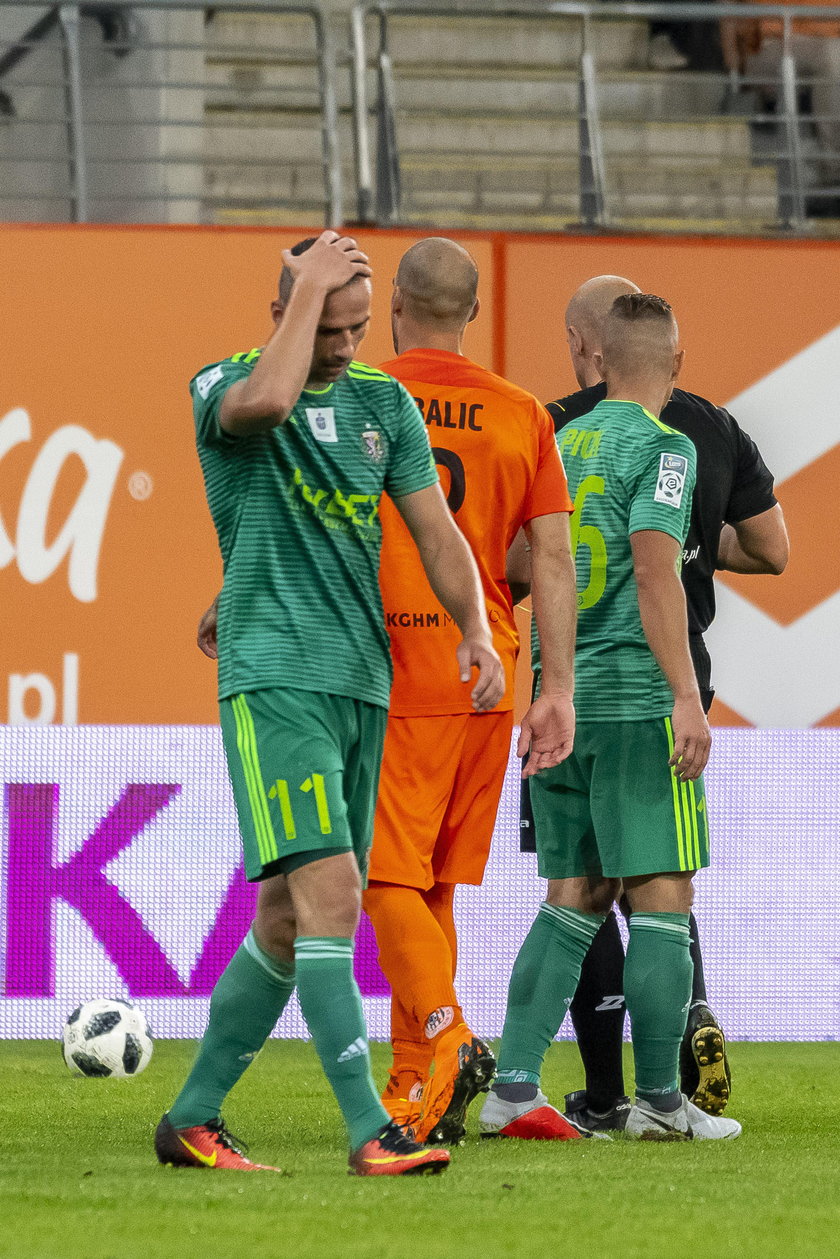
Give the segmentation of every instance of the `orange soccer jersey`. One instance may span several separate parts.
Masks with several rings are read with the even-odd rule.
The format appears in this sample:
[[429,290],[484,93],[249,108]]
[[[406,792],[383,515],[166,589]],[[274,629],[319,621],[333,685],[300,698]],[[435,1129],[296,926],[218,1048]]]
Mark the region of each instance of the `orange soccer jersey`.
[[[507,550],[521,526],[537,516],[573,510],[550,416],[532,395],[456,353],[416,348],[381,366],[405,385],[422,411],[450,508],[470,544],[479,567],[496,648],[505,666],[507,690],[496,711],[509,711],[513,706],[513,676],[519,642],[505,570]],[[394,667],[390,714],[401,717],[470,713],[472,684],[459,681],[454,650],[461,636],[432,592],[409,532],[392,503],[383,498],[381,509],[383,540],[380,581]]]

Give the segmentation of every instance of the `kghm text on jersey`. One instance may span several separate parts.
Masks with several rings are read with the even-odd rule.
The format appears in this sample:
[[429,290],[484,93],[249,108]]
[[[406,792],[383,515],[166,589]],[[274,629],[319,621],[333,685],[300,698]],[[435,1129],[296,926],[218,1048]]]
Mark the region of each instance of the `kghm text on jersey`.
[[406,612],[386,611],[386,627],[421,628],[438,628],[442,626],[446,627],[454,623],[453,618],[446,612]]
[[423,398],[413,397],[427,426],[432,426],[481,432],[483,427],[476,420],[478,413],[483,410],[483,404],[463,401],[459,403],[431,398],[426,402]]
[[601,442],[602,430],[579,430],[572,427],[565,427],[561,433],[559,443],[561,456],[573,457],[578,456],[587,459],[594,457],[598,452]]

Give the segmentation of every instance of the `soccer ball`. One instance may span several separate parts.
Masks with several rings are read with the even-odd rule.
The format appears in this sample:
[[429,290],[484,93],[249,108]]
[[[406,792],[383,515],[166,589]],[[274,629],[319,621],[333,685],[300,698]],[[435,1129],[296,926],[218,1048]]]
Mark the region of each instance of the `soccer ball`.
[[153,1043],[146,1019],[142,1012],[129,1002],[119,999],[95,999],[82,1004],[70,1014],[62,1032],[62,1050],[65,1063],[74,1074],[90,1077],[130,1078],[144,1070],[152,1055]]

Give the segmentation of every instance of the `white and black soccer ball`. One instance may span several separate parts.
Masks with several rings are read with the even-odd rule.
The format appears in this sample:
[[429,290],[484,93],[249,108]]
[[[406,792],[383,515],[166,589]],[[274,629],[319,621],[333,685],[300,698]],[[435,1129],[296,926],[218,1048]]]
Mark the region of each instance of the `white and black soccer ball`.
[[153,1042],[146,1019],[142,1012],[129,1002],[119,999],[95,999],[82,1004],[71,1013],[63,1029],[62,1038],[63,1057],[67,1066],[74,1074],[90,1077],[132,1078],[147,1067],[153,1051]]

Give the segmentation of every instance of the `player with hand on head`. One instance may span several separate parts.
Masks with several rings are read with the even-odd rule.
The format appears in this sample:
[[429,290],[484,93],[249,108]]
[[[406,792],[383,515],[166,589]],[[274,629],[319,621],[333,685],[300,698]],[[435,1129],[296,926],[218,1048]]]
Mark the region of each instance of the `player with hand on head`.
[[[687,534],[696,463],[693,443],[658,419],[683,364],[676,323],[668,303],[652,295],[630,294],[616,299],[604,323],[602,352],[596,359],[607,384],[607,397],[565,433],[564,458],[575,505],[573,540],[579,592],[575,699],[578,717],[575,750],[563,764],[530,779],[540,874],[549,880],[548,894],[514,964],[496,1081],[481,1114],[482,1131],[489,1136],[555,1138],[560,1117],[539,1089],[543,1059],[574,996],[584,958],[622,886],[631,908],[624,986],[633,1037],[637,1097],[625,1124],[628,1134],[713,1139],[738,1136],[741,1126],[729,1119],[709,1117],[679,1092],[678,1059],[691,992],[689,921],[694,871],[708,864],[708,835],[702,774],[711,740],[689,651],[685,598],[677,570]],[[534,635],[535,672],[540,673],[539,639]]]
[[569,538],[570,499],[549,416],[534,397],[463,356],[462,341],[467,325],[478,313],[476,264],[467,251],[451,240],[431,237],[412,246],[399,262],[392,298],[392,329],[397,356],[382,368],[405,384],[423,413],[437,462],[448,482],[448,503],[476,556],[497,648],[507,672],[505,697],[492,713],[474,713],[466,687],[446,665],[457,636],[423,571],[405,525],[390,504],[383,503],[383,560],[380,578],[395,670],[365,904],[376,932],[381,966],[391,985],[393,1063],[383,1100],[390,1113],[419,1140],[450,1143],[462,1140],[467,1106],[492,1077],[495,1063],[489,1048],[466,1024],[454,986],[458,947],[452,907],[457,883],[479,884],[483,878],[511,743],[514,668],[518,642],[504,560],[512,538],[523,525],[530,541],[535,615],[543,640],[543,690],[521,725],[520,754],[530,747],[529,773],[556,764],[571,751],[574,733],[573,684],[575,581]]
[[463,634],[455,653],[462,680],[478,669],[470,700],[481,711],[502,697],[505,677],[492,641],[476,564],[445,503],[422,422],[408,393],[394,379],[353,360],[370,316],[370,266],[354,240],[329,231],[284,253],[278,298],[271,305],[275,329],[265,346],[207,367],[191,381],[199,456],[225,568],[218,606],[219,690],[222,732],[245,853],[246,876],[260,885],[255,923],[213,990],[208,1027],[186,1084],[156,1131],[159,1161],[184,1166],[254,1170],[220,1118],[223,1101],[272,1031],[295,987],[317,1052],[348,1127],[351,1171],[361,1176],[440,1172],[449,1161],[446,1150],[427,1150],[408,1139],[386,1113],[373,1086],[363,1009],[353,974],[353,947],[369,850],[391,675],[378,581],[380,540],[379,505],[383,491],[393,498],[418,547],[432,586]]
[[[782,573],[788,560],[789,547],[782,509],[773,495],[773,478],[754,442],[727,411],[697,395],[675,387],[661,415],[663,422],[692,439],[697,452],[697,475],[688,534],[683,550],[682,580],[687,602],[689,644],[705,712],[712,704],[711,663],[703,638],[715,615],[715,569],[746,573]],[[631,1106],[623,1088],[622,1037],[625,1015],[623,992],[624,953],[615,913],[611,911],[587,954],[570,1012],[586,1073],[586,1088],[567,1096],[567,1115],[595,1131],[621,1128]],[[566,450],[579,419],[606,397],[607,387],[599,372],[603,325],[616,297],[641,291],[630,279],[604,274],[585,282],[571,298],[565,316],[567,340],[579,391],[548,405],[562,450]],[[681,1089],[694,1103],[713,1114],[721,1113],[730,1098],[730,1072],[723,1031],[709,1006],[696,918],[690,917],[693,976],[691,1005],[681,1052]],[[520,542],[511,554],[510,580],[518,598],[527,593],[527,555]],[[533,823],[525,781],[522,794],[523,850],[534,851]]]

